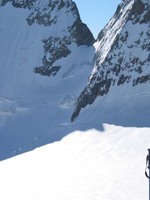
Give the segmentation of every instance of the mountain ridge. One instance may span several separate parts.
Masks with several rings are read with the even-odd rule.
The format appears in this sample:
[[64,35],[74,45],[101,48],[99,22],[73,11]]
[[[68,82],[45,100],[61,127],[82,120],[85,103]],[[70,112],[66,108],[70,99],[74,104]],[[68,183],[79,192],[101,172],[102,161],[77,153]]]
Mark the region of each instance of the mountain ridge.
[[[71,52],[69,48],[72,42],[77,44],[77,46],[84,45],[90,46],[95,42],[93,35],[85,24],[81,22],[80,16],[77,8],[74,2],[68,0],[64,2],[63,0],[55,1],[40,1],[36,0],[32,1],[28,0],[23,1],[19,0],[11,1],[13,0],[7,1],[2,1],[1,5],[3,6],[7,4],[8,2],[12,3],[12,7],[23,9],[28,9],[29,13],[26,19],[29,26],[31,26],[34,24],[39,24],[40,26],[44,26],[48,27],[53,26],[57,27],[57,31],[50,30],[57,35],[52,34],[47,38],[43,39],[44,56],[42,60],[44,66],[36,67],[34,68],[34,72],[43,75],[51,76],[51,75],[55,76],[59,70],[60,70],[61,66],[55,66],[54,62],[60,59],[60,58],[68,56]],[[64,19],[64,22],[61,20]]]
[[[87,130],[93,128],[103,131],[103,124],[105,123],[128,127],[150,127],[149,117],[150,115],[149,102],[149,50],[149,1],[143,0],[122,1],[115,14],[104,28],[99,34],[96,43],[92,34],[85,24],[81,20],[77,8],[74,2],[70,0],[33,1],[9,0],[2,0],[0,10],[0,40],[1,44],[0,53],[1,57],[0,64],[0,160],[5,159],[22,153],[43,145],[59,140],[71,132],[78,130]],[[48,6],[50,2],[50,9]]]
[[[148,1],[139,1],[126,1],[118,6],[117,10],[115,14],[110,21],[106,26],[100,33],[97,39],[98,47],[95,56],[95,63],[93,71],[90,76],[88,84],[79,97],[77,105],[75,110],[72,116],[71,121],[73,121],[79,114],[81,109],[88,105],[92,104],[97,96],[102,96],[107,94],[112,86],[116,85],[120,86],[126,83],[132,82],[132,85],[135,86],[142,83],[146,83],[150,81],[150,76],[148,72],[149,66],[150,57],[149,50],[150,42],[149,29],[150,25],[148,20],[150,13],[150,6]],[[136,33],[133,38],[132,34],[135,29]]]

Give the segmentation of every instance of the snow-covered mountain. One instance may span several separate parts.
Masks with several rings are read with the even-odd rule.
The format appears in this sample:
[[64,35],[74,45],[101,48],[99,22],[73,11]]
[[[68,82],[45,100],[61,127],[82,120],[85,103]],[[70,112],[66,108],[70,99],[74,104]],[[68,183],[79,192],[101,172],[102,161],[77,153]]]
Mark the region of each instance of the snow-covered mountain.
[[[11,1],[1,1],[1,17],[3,21],[2,24],[1,31],[5,31],[9,27],[13,29],[10,33],[12,37],[9,36],[13,43],[9,45],[16,44],[16,40],[22,44],[17,44],[17,48],[20,50],[25,51],[25,49],[31,49],[37,57],[38,50],[34,49],[35,42],[38,46],[35,48],[39,49],[42,42],[43,54],[42,60],[40,56],[40,61],[42,61],[41,66],[35,66],[41,63],[35,63],[34,72],[49,76],[51,75],[55,76],[62,66],[55,62],[63,58],[64,58],[71,54],[73,45],[78,47],[82,45],[91,46],[95,42],[92,34],[86,25],[82,23],[76,6],[74,2],[67,0],[68,1],[58,0],[60,1],[53,0],[49,1],[49,0],[44,1],[36,0],[31,1],[25,0],[26,1],[19,0]],[[21,54],[21,51],[17,51],[17,54],[20,58]],[[8,22],[7,27],[6,26],[6,21]],[[4,37],[8,38],[8,34]],[[15,51],[17,49],[11,49]],[[15,38],[15,41],[12,39]],[[26,44],[26,47],[23,46]],[[41,54],[41,52],[38,53]]]
[[99,34],[96,42],[87,26],[82,22],[75,3],[71,0],[47,0],[43,1],[39,0],[0,0],[0,6],[0,83],[0,160],[34,149],[34,148],[60,139],[69,133],[75,130],[86,130],[93,128],[103,131],[103,123],[109,123],[122,126],[138,126],[136,127],[150,126],[150,95],[149,88],[150,72],[149,68],[150,56],[150,19],[150,4],[149,0],[130,0],[122,1],[114,15],[105,27]]
[[[150,97],[150,35],[150,0],[125,0],[119,5],[114,15],[106,26],[99,34],[95,44],[96,50],[94,61],[95,60],[94,68],[92,72],[87,85],[78,99],[77,105],[72,117],[72,121],[78,116],[82,108],[93,103],[97,97],[99,97],[97,109],[99,109],[99,118],[105,121],[110,122],[121,123],[125,125],[140,126],[150,126],[150,105],[149,101]],[[112,103],[106,103],[107,101]]]
[[[92,69],[91,63],[95,50],[93,46],[94,39],[92,34],[86,25],[82,23],[75,3],[71,0],[38,0],[34,1],[26,0],[18,0],[8,1],[2,0],[0,4],[0,58],[0,148],[0,159],[12,156],[40,145],[60,139],[70,131],[70,127],[66,125],[70,121],[70,117],[73,110],[73,105],[86,83],[86,81]],[[82,76],[82,82],[80,80]]]

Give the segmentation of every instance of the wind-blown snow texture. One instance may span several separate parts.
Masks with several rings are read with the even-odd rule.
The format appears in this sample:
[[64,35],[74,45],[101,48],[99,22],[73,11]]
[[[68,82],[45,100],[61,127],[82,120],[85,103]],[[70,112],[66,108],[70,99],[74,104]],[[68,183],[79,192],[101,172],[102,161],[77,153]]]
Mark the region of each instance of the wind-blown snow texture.
[[[99,35],[97,40],[92,46],[94,39],[92,34],[86,25],[82,23],[76,6],[74,2],[70,0],[50,0],[41,1],[39,0],[32,1],[28,0],[24,1],[18,0],[1,0],[0,5],[0,81],[0,160],[34,149],[34,148],[60,139],[69,133],[75,130],[87,130],[93,128],[103,131],[103,123],[109,123],[124,126],[137,127],[150,126],[150,102],[149,65],[150,57],[149,52],[150,2],[147,0],[138,0],[124,1],[119,5],[115,14]],[[79,114],[79,116],[72,124],[70,121],[75,119]]]

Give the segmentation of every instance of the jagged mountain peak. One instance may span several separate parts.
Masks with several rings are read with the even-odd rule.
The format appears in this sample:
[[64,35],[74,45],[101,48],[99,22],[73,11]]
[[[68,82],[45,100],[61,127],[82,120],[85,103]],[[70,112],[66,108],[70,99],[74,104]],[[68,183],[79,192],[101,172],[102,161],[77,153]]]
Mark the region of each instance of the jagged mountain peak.
[[[21,9],[28,9],[28,13],[26,17],[26,22],[29,27],[36,25],[43,26],[48,29],[48,36],[43,37],[43,47],[44,55],[42,61],[43,62],[42,66],[35,66],[34,72],[43,75],[52,76],[56,75],[59,70],[60,70],[61,66],[58,66],[54,63],[59,59],[67,57],[71,52],[71,45],[75,45],[79,46],[83,45],[90,46],[95,42],[94,38],[92,34],[86,25],[81,21],[79,13],[75,3],[70,0],[44,0],[46,1],[35,0],[31,1],[31,0],[1,0],[1,6],[5,6],[6,4],[11,3],[14,8]],[[15,17],[14,20],[15,22]]]
[[117,87],[122,86],[125,84],[129,84],[126,86],[129,90],[129,92],[132,87],[146,83],[149,87],[150,77],[149,69],[150,55],[150,4],[149,0],[134,0],[128,1],[122,1],[118,7],[116,12],[109,22],[105,27],[99,34],[97,40],[95,44],[97,50],[95,56],[95,64],[87,85],[84,90],[81,94],[78,100],[76,108],[72,116],[72,121],[78,116],[82,108],[86,107],[88,105],[93,103],[98,96],[103,96],[109,93],[112,87]]

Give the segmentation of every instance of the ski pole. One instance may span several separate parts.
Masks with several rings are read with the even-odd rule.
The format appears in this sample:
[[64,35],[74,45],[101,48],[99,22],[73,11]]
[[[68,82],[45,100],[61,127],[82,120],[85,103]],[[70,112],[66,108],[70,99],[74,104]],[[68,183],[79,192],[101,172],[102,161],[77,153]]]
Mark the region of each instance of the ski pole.
[[[150,149],[148,149],[148,154],[146,158],[146,163],[145,174],[146,176],[149,180],[149,200],[150,200]],[[147,168],[149,171],[149,173],[147,173]]]
[[149,175],[149,200],[150,200],[150,149],[148,149],[148,163]]

